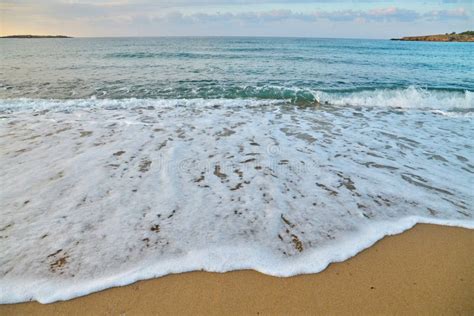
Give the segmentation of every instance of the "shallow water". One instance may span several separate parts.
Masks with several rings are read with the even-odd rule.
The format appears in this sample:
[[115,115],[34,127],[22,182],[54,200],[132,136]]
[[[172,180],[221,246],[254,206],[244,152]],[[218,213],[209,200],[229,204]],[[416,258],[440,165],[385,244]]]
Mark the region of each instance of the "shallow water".
[[[19,54],[27,54],[28,41],[2,44],[2,53],[8,56],[0,105],[0,182],[0,303],[34,300],[45,302],[66,299],[137,280],[191,270],[224,271],[249,268],[280,276],[322,271],[329,263],[347,259],[388,234],[398,233],[420,222],[473,228],[473,116],[472,81],[461,68],[445,69],[446,58],[428,58],[432,52],[423,50],[431,66],[410,76],[389,69],[367,90],[360,73],[354,73],[357,62],[347,64],[349,84],[337,82],[345,74],[330,63],[324,64],[333,74],[332,80],[307,73],[319,67],[308,61],[312,68],[299,68],[299,64],[289,59],[281,71],[288,74],[269,95],[213,94],[203,82],[192,81],[187,69],[172,75],[175,64],[166,59],[180,58],[183,68],[189,58],[194,63],[220,64],[224,58],[196,56],[203,53],[201,45],[182,54],[177,48],[170,58],[155,52],[139,53],[161,41],[189,47],[199,39],[104,39],[53,42],[60,47],[50,55],[60,54],[62,50],[79,51],[78,64],[88,55],[90,68],[65,71],[57,69],[49,54],[26,57],[25,66],[14,66]],[[289,47],[280,53],[286,57],[310,50],[332,51],[361,45],[359,58],[375,63],[364,71],[377,75],[377,62],[371,54],[422,54],[417,45],[382,41],[306,40],[292,48],[293,40],[226,39],[225,54],[218,49],[220,39],[209,39],[209,55],[238,54],[249,71],[253,54],[278,54],[273,46]],[[472,47],[449,45],[440,47],[439,55],[451,54],[460,66],[473,63],[462,55]],[[156,73],[134,69],[143,61],[162,64],[171,72]],[[286,84],[295,84],[296,77],[308,77],[307,84],[291,90],[290,97],[275,95]],[[105,79],[121,74],[131,89],[123,93]],[[236,86],[250,74],[233,73],[218,87]],[[130,73],[100,68],[100,63],[119,65],[115,60],[132,59],[123,65]],[[71,95],[71,78],[86,77],[77,98]],[[263,67],[260,76],[277,80],[274,67]],[[26,79],[31,67],[45,68],[45,76],[30,71],[31,79]],[[179,94],[175,88],[183,78],[188,78]],[[399,87],[382,88],[397,78]],[[139,85],[150,94],[134,95]],[[92,42],[105,51],[88,51]],[[44,58],[44,64],[34,64],[30,59]],[[349,49],[349,60],[358,54]],[[168,79],[168,87],[156,83]],[[50,83],[39,89],[38,84],[46,81]],[[100,82],[103,90],[92,89]],[[169,52],[174,46],[161,45]],[[48,40],[37,45],[53,45]],[[262,62],[255,58],[255,69]]]

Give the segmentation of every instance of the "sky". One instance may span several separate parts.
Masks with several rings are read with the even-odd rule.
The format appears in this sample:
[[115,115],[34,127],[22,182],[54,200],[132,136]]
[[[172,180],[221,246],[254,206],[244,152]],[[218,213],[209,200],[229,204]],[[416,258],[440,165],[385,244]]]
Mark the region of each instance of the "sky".
[[0,35],[26,34],[43,35],[65,35],[83,37],[128,36],[284,36],[350,38],[388,38],[415,35],[436,34],[450,32],[460,32],[474,28],[474,0],[436,0],[428,1],[406,0],[387,0],[383,1],[365,0],[221,0],[48,0],[0,0]]

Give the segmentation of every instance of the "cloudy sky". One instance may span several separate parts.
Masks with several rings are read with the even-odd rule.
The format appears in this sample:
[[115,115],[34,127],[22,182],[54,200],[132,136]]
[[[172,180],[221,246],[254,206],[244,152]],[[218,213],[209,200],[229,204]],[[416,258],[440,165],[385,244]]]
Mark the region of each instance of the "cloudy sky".
[[336,37],[363,38],[388,38],[401,36],[453,32],[458,32],[474,28],[474,0],[436,0],[428,1],[406,0],[388,0],[382,1],[362,0],[223,0],[52,0],[0,0],[0,35],[23,34],[62,34],[76,36],[193,36],[197,35],[266,36]]

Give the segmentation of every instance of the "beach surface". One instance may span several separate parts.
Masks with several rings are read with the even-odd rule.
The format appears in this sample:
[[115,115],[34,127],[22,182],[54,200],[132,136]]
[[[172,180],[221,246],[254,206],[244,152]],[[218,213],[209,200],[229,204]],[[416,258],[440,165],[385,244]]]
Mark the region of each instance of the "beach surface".
[[423,224],[399,235],[387,237],[345,262],[332,264],[322,273],[283,278],[272,277],[253,271],[239,271],[224,273],[193,272],[167,276],[156,279],[138,282],[128,286],[110,289],[68,301],[44,305],[34,302],[0,306],[0,314],[5,315],[33,314],[44,315],[67,314],[71,315],[86,314],[140,315],[147,314],[293,314],[325,313],[338,314],[474,314],[474,231],[467,229]]

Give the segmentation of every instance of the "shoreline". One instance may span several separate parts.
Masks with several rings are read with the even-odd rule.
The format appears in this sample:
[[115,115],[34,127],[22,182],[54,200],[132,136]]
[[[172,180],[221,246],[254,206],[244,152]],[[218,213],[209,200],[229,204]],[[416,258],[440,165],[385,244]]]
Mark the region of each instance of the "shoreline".
[[344,262],[332,264],[323,272],[284,278],[272,277],[248,270],[223,273],[193,272],[165,276],[160,278],[142,281],[126,286],[109,289],[67,301],[43,305],[36,302],[0,305],[0,313],[11,314],[35,313],[39,315],[73,313],[91,313],[100,314],[109,313],[144,314],[159,313],[201,314],[216,313],[254,314],[293,313],[402,313],[407,312],[474,313],[474,301],[472,297],[474,286],[473,256],[474,252],[474,231],[468,229],[424,224],[419,224],[400,235],[386,237],[371,247]]

